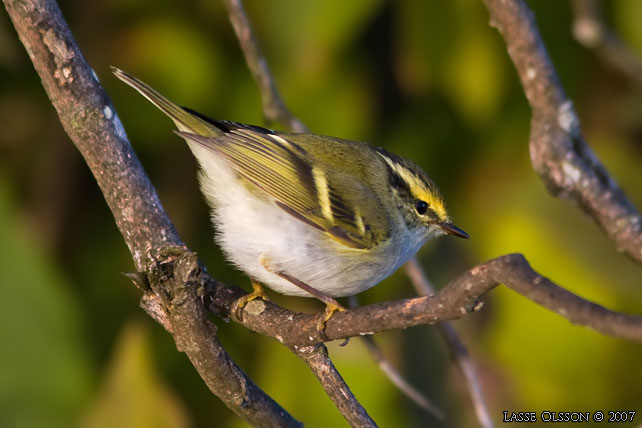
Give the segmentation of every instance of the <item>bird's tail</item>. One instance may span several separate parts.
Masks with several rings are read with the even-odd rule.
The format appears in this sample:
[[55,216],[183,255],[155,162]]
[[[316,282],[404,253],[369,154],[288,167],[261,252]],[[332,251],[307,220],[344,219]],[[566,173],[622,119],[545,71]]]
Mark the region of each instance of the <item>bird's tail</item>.
[[187,132],[207,137],[216,137],[222,135],[223,131],[216,125],[216,121],[207,118],[174,103],[140,80],[117,68],[112,65],[111,69],[115,76],[136,90],[163,112],[172,119],[175,124],[180,131]]

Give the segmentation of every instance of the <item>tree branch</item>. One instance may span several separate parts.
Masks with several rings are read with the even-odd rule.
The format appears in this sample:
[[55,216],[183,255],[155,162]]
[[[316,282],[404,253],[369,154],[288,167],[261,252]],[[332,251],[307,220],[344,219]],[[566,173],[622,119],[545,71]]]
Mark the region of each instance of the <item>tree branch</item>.
[[499,30],[504,39],[510,56],[516,68],[533,113],[530,138],[530,154],[533,167],[555,196],[575,201],[594,219],[615,245],[617,249],[638,262],[642,262],[642,218],[588,146],[581,134],[578,119],[571,102],[565,95],[536,26],[532,12],[522,0],[483,0],[490,13],[490,23]]
[[307,364],[316,376],[323,388],[338,409],[352,427],[362,427],[367,428],[378,427],[368,414],[366,410],[358,401],[334,365],[329,356],[324,344],[308,346],[294,346],[290,348],[293,352]]
[[136,269],[147,274],[151,288],[142,304],[151,303],[150,310],[165,321],[165,326],[173,335],[178,347],[186,353],[212,392],[241,417],[256,426],[276,425],[293,427],[301,425],[244,375],[217,341],[215,326],[209,322],[205,309],[195,287],[202,273],[195,255],[187,250],[162,208],[157,195],[131,147],[115,110],[99,83],[94,72],[85,61],[55,1],[51,0],[3,0],[14,26],[34,65],[67,133],[83,156],[99,185],[133,257]]
[[[325,331],[327,339],[321,338],[316,328],[319,317],[324,314],[307,314],[295,313],[259,299],[249,302],[241,313],[240,323],[257,332],[275,338],[289,347],[320,344],[325,341],[370,334],[391,329],[401,329],[417,325],[432,324],[459,318],[468,313],[480,309],[482,305],[479,299],[486,293],[501,283],[536,303],[562,316],[573,323],[591,328],[603,334],[642,343],[642,316],[630,315],[615,312],[580,297],[560,287],[533,270],[521,254],[511,254],[496,258],[472,268],[453,280],[435,295],[411,298],[369,305],[336,313],[327,323]],[[231,303],[244,292],[230,292],[230,286],[206,289],[209,309],[225,314]]]
[[[235,412],[255,426],[300,426],[297,422],[248,379],[227,355],[217,340],[215,326],[208,321],[202,299],[217,313],[227,317],[232,303],[244,293],[241,289],[220,284],[204,273],[195,255],[186,248],[173,228],[126,137],[115,111],[91,69],[84,60],[54,0],[3,0],[16,29],[67,132],[85,158],[103,193],[134,259],[135,267],[146,274],[147,281],[137,281],[146,290],[141,305],[172,333],[179,349],[186,353],[210,389]],[[531,140],[531,157],[536,168],[559,194],[574,198],[598,221],[618,247],[637,260],[642,259],[639,216],[582,141],[572,107],[563,94],[526,6],[518,0],[505,1],[501,8],[498,1],[485,0],[496,24],[504,34],[534,112]],[[583,299],[565,290],[533,271],[521,255],[507,255],[475,267],[457,278],[435,295],[378,304],[338,313],[329,320],[325,333],[331,340],[457,318],[480,307],[478,298],[501,283],[575,323],[589,327],[605,334],[642,342],[642,317],[620,314]],[[240,322],[256,331],[273,337],[291,347],[301,350],[322,343],[316,328],[318,315],[296,314],[259,299],[246,304]],[[347,399],[347,415],[366,426],[372,421]],[[318,368],[318,376],[341,388],[345,384],[332,369],[322,376]],[[313,352],[309,358],[328,366],[322,355]]]
[[135,153],[128,142],[122,125],[94,72],[85,61],[54,0],[29,1],[3,0],[15,28],[41,79],[43,85],[60,118],[63,127],[81,153],[94,174],[130,250],[137,269],[142,270],[150,250],[168,245],[182,245],[179,237],[163,210],[156,193],[144,172]]

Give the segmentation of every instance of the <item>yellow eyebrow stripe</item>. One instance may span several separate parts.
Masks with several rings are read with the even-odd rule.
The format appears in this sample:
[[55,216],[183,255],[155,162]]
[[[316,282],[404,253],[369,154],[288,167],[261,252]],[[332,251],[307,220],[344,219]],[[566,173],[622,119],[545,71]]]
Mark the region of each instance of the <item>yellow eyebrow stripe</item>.
[[409,170],[391,159],[387,156],[379,152],[377,152],[397,175],[408,184],[408,186],[413,196],[428,203],[431,209],[444,221],[448,218],[444,204],[440,197],[427,189],[425,184],[413,173]]

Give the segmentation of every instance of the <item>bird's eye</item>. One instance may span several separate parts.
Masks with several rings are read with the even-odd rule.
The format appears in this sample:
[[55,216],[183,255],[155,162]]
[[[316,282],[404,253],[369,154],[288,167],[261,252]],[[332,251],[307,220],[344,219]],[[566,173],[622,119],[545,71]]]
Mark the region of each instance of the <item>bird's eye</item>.
[[427,202],[417,199],[414,204],[415,208],[415,209],[419,215],[423,215],[427,213],[429,207]]

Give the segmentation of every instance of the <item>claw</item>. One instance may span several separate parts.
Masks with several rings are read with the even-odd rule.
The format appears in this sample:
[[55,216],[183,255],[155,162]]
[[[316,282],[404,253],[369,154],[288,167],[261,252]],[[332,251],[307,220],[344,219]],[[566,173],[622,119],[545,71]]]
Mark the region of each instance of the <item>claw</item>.
[[[320,318],[317,324],[317,332],[324,341],[329,339],[325,332],[326,325],[335,312],[341,312],[347,310],[335,300],[328,297],[328,300],[323,302],[327,305],[326,306],[323,318]],[[346,346],[343,343],[342,346]]]
[[260,283],[253,279],[251,279],[251,283],[253,288],[252,292],[241,297],[234,302],[232,306],[232,312],[237,319],[241,319],[240,313],[242,309],[246,304],[255,299],[260,298],[265,301],[269,301],[270,300],[266,293],[265,294],[264,288]]

